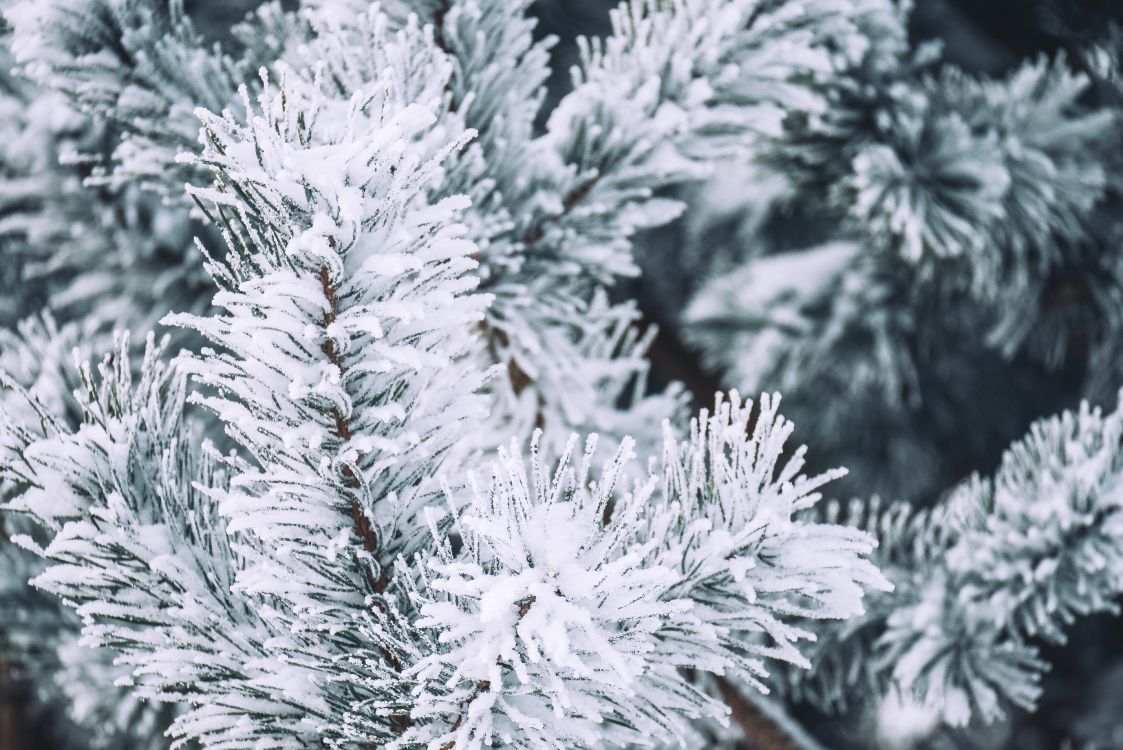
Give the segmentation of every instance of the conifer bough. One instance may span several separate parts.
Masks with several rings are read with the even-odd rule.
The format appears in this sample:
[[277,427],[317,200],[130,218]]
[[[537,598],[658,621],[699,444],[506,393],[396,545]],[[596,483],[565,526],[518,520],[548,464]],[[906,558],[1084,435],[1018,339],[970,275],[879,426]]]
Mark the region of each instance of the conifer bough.
[[[654,339],[614,283],[637,272],[638,233],[669,223],[687,209],[681,190],[728,162],[778,162],[809,185],[834,180],[823,202],[889,243],[865,248],[854,235],[806,253],[823,277],[801,284],[752,269],[746,287],[691,306],[692,335],[727,371],[797,378],[821,365],[796,346],[818,287],[850,277],[872,307],[893,296],[867,292],[887,256],[928,280],[940,262],[971,264],[967,225],[984,222],[987,257],[955,272],[970,296],[993,292],[986,269],[1023,273],[1052,264],[1043,237],[1080,225],[1095,196],[1038,209],[1048,198],[1023,187],[1047,155],[1074,191],[1104,189],[1105,172],[1084,166],[1072,142],[1101,134],[1110,117],[1073,114],[1083,84],[1057,64],[1029,68],[1008,85],[1042,92],[1039,110],[985,102],[987,90],[955,76],[925,79],[929,98],[918,104],[891,87],[902,117],[873,144],[850,137],[846,108],[866,106],[855,72],[899,73],[904,10],[885,0],[630,0],[612,11],[608,37],[582,40],[571,87],[539,126],[554,39],[536,39],[527,0],[263,2],[216,44],[206,40],[176,0],[49,0],[2,4],[15,76],[1,93],[6,109],[50,112],[11,120],[29,153],[3,144],[3,249],[11,252],[19,303],[0,317],[0,507],[3,511],[0,655],[39,688],[36,696],[98,747],[309,748],[714,747],[745,732],[812,742],[766,694],[836,709],[859,683],[873,697],[904,691],[952,725],[996,720],[1009,705],[1032,709],[1045,666],[1034,642],[1060,640],[1075,617],[1113,608],[1123,571],[1117,525],[1121,417],[1086,407],[1036,426],[989,481],[976,479],[931,511],[821,504],[821,493],[846,471],[807,472],[776,394],[720,393],[691,419],[683,386],[650,387],[646,354]],[[975,191],[968,216],[954,198],[898,190],[901,154],[928,129],[939,136],[937,183]],[[763,363],[732,363],[737,305],[764,306],[789,329],[755,349]],[[1030,156],[1006,142],[996,164],[979,163],[985,106],[1000,110],[997,138],[1072,115],[1071,126],[1037,134]],[[996,217],[1024,213],[1037,219],[1014,236]],[[161,327],[141,348],[120,331]],[[853,156],[842,175],[822,153]]]

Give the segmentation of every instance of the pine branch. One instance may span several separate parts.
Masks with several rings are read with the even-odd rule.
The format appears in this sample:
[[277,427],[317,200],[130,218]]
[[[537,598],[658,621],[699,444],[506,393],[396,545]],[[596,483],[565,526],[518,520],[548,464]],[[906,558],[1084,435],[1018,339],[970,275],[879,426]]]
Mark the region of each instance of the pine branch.
[[[323,350],[328,359],[339,371],[341,380],[347,381],[348,371],[342,358],[336,351],[334,339],[330,333],[331,326],[335,323],[339,313],[338,296],[337,290],[330,280],[330,268],[326,265],[321,265],[319,273],[321,289],[328,304],[322,318],[323,338]],[[378,535],[368,516],[364,513],[358,497],[352,497],[350,504],[350,512],[355,532],[360,540],[364,551],[373,558],[380,550]],[[361,566],[361,572],[373,592],[378,595],[384,594],[391,581],[389,566],[382,566],[379,575],[376,580],[368,566]],[[332,406],[331,411],[336,436],[345,443],[352,439],[353,435],[350,419],[344,417],[337,406]],[[408,713],[392,714],[389,722],[392,731],[399,735],[404,734],[413,723]],[[403,672],[403,665],[385,645],[377,645],[377,650],[389,667],[396,673]],[[342,469],[345,485],[354,491],[360,488],[360,481],[349,465],[344,465]],[[382,614],[386,614],[384,604],[377,597],[372,603]],[[329,236],[327,240],[329,247],[334,249],[337,245],[336,238]]]
[[232,105],[243,70],[217,47],[207,47],[184,12],[181,0],[131,0],[122,3],[105,0],[46,0],[42,2],[18,2],[5,9],[5,16],[13,26],[13,52],[22,71],[36,82],[61,93],[79,110],[90,114],[113,138],[110,170],[102,168],[92,176],[95,182],[119,186],[137,182],[171,202],[186,204],[183,184],[200,176],[175,158],[179,151],[193,151],[199,125],[191,113],[197,105],[218,110]]
[[[625,745],[642,737],[683,743],[692,733],[687,716],[722,718],[728,709],[684,677],[687,668],[735,677],[759,688],[766,658],[806,664],[794,643],[810,634],[783,621],[788,617],[841,618],[853,613],[864,588],[885,586],[873,568],[859,561],[870,545],[864,534],[826,525],[801,525],[787,533],[769,520],[815,502],[817,485],[830,477],[798,477],[801,451],[783,467],[776,464],[791,425],[775,418],[775,401],[767,398],[750,434],[746,432],[750,411],[735,399],[730,405],[719,400],[713,418],[704,411],[684,444],[668,432],[662,479],[649,475],[625,495],[612,489],[626,470],[632,447],[627,442],[594,483],[587,478],[596,442],[590,438],[579,470],[568,469],[573,439],[555,471],[542,466],[536,437],[529,474],[514,446],[500,455],[489,493],[477,493],[456,524],[463,551],[457,556],[444,540],[420,567],[418,588],[410,594],[421,616],[419,627],[433,631],[433,649],[410,670],[422,681],[424,698],[414,709],[416,734],[402,739],[445,747],[478,747],[500,736],[515,747],[580,746],[596,740]],[[562,699],[574,707],[561,724],[535,718]],[[736,571],[752,570],[755,596],[747,596]],[[629,566],[646,559],[643,586]],[[563,626],[567,637],[559,643],[548,635]]]
[[[555,470],[503,450],[487,492],[460,482],[496,431],[517,447],[533,426],[546,429],[531,450],[565,441],[560,427],[638,434],[644,456],[658,453],[659,424],[682,411],[681,390],[647,394],[649,333],[640,334],[635,307],[610,303],[604,288],[636,270],[631,247],[637,230],[669,222],[683,206],[657,197],[662,189],[700,178],[796,100],[839,50],[849,50],[850,18],[834,0],[789,4],[740,0],[634,0],[617,9],[610,39],[587,42],[576,84],[540,138],[532,134],[549,44],[533,41],[526,0],[425,3],[430,25],[351,2],[310,3],[294,14],[264,9],[238,33],[248,40],[258,28],[279,90],[264,73],[258,101],[231,105],[229,74],[243,64],[201,47],[174,3],[162,14],[140,0],[109,9],[92,40],[63,29],[64,59],[108,65],[88,72],[48,64],[39,71],[134,145],[112,179],[146,171],[193,175],[192,198],[224,233],[229,253],[209,258],[216,313],[167,317],[211,341],[182,365],[238,450],[223,458],[193,449],[183,418],[185,384],[146,359],[134,389],[127,353],[89,385],[83,430],[51,427],[50,441],[20,426],[11,441],[36,489],[19,501],[53,532],[47,547],[23,539],[50,562],[39,582],[80,608],[91,642],[120,648],[142,696],[190,704],[174,735],[206,746],[295,748],[311,742],[392,750],[625,746],[660,740],[690,746],[701,721],[721,721],[731,710],[682,676],[687,666],[758,688],[770,663],[807,664],[808,620],[856,617],[866,592],[887,585],[869,562],[869,535],[802,517],[834,474],[802,475],[803,451],[783,452],[791,428],[767,396],[758,415],[734,395],[692,423],[685,437],[665,427],[662,466],[634,463],[630,439],[592,482],[593,440],[580,467],[569,467],[572,443]],[[189,104],[203,105],[202,154],[165,161],[193,126]],[[129,90],[175,122],[135,121]],[[506,366],[491,392],[492,418],[483,397],[488,361]],[[765,733],[767,722],[729,696],[738,719]],[[477,263],[493,297],[475,293]],[[206,80],[179,86],[202,68]]]
[[[457,197],[427,205],[423,191],[435,178],[441,161],[467,141],[466,135],[430,155],[412,138],[432,124],[432,113],[405,102],[386,76],[382,90],[352,98],[346,129],[319,136],[318,110],[335,103],[306,81],[287,77],[275,93],[267,87],[248,123],[208,114],[203,119],[212,145],[201,158],[218,176],[217,189],[196,189],[230,218],[231,260],[210,267],[225,289],[217,301],[228,310],[223,318],[172,318],[210,337],[224,350],[192,361],[197,380],[215,386],[219,395],[203,399],[258,465],[241,467],[228,505],[233,527],[252,531],[253,563],[239,578],[239,586],[276,602],[270,617],[293,637],[282,645],[290,659],[326,676],[315,682],[323,710],[315,716],[321,732],[345,742],[384,745],[411,731],[409,667],[420,648],[408,612],[399,612],[392,561],[423,546],[428,528],[420,514],[440,490],[436,482],[469,420],[478,419],[482,405],[476,394],[484,375],[468,365],[465,354],[487,298],[473,294],[471,245],[452,218],[465,202]],[[285,586],[277,586],[277,570],[284,570]],[[288,555],[288,546],[303,550],[299,557]],[[351,559],[341,571],[340,553]]]
[[[348,376],[347,367],[335,349],[335,341],[329,332],[339,313],[336,289],[330,280],[330,268],[323,264],[318,271],[321,289],[327,302],[327,307],[323,314],[322,323],[323,350],[329,361],[339,371],[341,380],[346,381]],[[380,547],[376,532],[373,528],[369,518],[364,514],[358,498],[352,498],[350,505],[350,510],[355,532],[366,552],[373,555]],[[343,443],[349,442],[353,436],[350,420],[344,417],[337,406],[332,406],[330,412],[336,436]],[[374,580],[369,568],[363,567],[362,572],[371,588],[376,594],[383,594],[389,582],[388,568],[384,567],[378,579]],[[345,485],[354,491],[361,485],[350,465],[343,465],[342,470]],[[336,239],[330,235],[327,239],[328,246],[334,249],[337,245]],[[394,667],[400,672],[400,663]]]
[[[880,696],[894,689],[912,697],[937,720],[953,726],[996,721],[1013,708],[1033,710],[1041,694],[1040,679],[1049,666],[1041,657],[1040,643],[1063,643],[1066,629],[1078,618],[1116,609],[1121,592],[1115,570],[1123,565],[1115,531],[1123,519],[1114,490],[1123,472],[1123,412],[1104,413],[1084,403],[1078,410],[1040,421],[1007,451],[994,478],[971,477],[929,512],[913,513],[905,506],[858,508],[849,522],[878,532],[881,542],[877,560],[898,588],[892,597],[874,599],[866,615],[836,627],[819,627],[821,651],[810,674],[790,673],[800,696],[824,708],[844,709],[849,695],[859,689]],[[800,686],[807,677],[818,684]]]
[[[480,680],[464,702],[464,710],[467,711],[468,707],[478,698],[480,694],[487,691],[490,687],[490,682],[487,680]],[[463,725],[464,717],[462,713],[456,720],[450,729],[450,733],[454,733]],[[441,750],[452,750],[455,746],[455,740],[450,740],[441,746]]]

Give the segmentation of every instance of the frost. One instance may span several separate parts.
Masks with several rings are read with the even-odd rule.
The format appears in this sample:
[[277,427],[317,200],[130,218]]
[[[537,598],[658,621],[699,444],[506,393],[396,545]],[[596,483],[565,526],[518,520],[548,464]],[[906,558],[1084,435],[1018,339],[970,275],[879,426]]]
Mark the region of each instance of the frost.
[[685,741],[691,718],[727,721],[727,709],[700,690],[678,667],[737,677],[765,691],[766,660],[777,659],[808,667],[796,643],[811,636],[793,618],[844,618],[861,613],[864,592],[890,586],[867,559],[875,544],[864,532],[805,522],[796,514],[817,502],[817,488],[836,474],[810,478],[800,475],[802,450],[783,466],[777,462],[792,426],[774,413],[778,399],[765,397],[753,432],[747,432],[752,409],[734,394],[728,402],[718,398],[713,417],[703,411],[683,443],[667,428],[662,472],[618,489],[633,447],[626,441],[594,480],[589,478],[596,442],[590,438],[580,467],[570,467],[573,439],[552,471],[543,464],[536,436],[528,468],[516,448],[501,452],[488,493],[477,490],[456,521],[464,549],[457,555],[445,542],[425,561],[419,587],[411,592],[421,615],[417,626],[433,631],[434,654],[423,657],[414,669],[422,681],[415,715],[436,721],[417,728],[417,738],[431,744],[480,747],[500,741],[517,747],[563,747],[587,742],[598,730],[614,744]]
[[[844,470],[812,471],[828,450],[892,487],[926,487],[954,412],[1004,388],[932,400],[931,380],[959,377],[975,353],[1062,362],[1070,335],[1106,362],[1122,267],[1112,259],[1113,162],[1103,156],[1117,118],[1105,101],[1120,90],[1110,48],[1075,66],[1060,58],[1015,66],[1001,82],[958,72],[908,41],[908,5],[880,0],[627,0],[611,11],[607,36],[580,40],[571,89],[546,113],[553,40],[537,32],[530,0],[263,2],[232,30],[194,27],[179,1],[47,0],[5,5],[14,74],[0,73],[0,292],[0,508],[11,543],[0,544],[0,641],[41,659],[28,674],[103,748],[161,740],[215,749],[709,747],[732,741],[749,714],[792,732],[782,700],[835,710],[863,697],[929,732],[1035,707],[1046,667],[1041,642],[1061,643],[1077,619],[1118,607],[1121,416],[1086,406],[1035,426],[989,479],[971,478],[924,512],[900,504],[822,502]],[[720,389],[699,371],[688,385],[652,385],[648,353],[675,358],[678,335],[745,392],[782,388],[786,412],[814,433],[812,464],[772,393],[750,403],[731,391],[689,420],[686,404]],[[622,286],[682,227],[676,309],[625,300]],[[130,349],[116,327],[146,331],[161,321],[175,329],[173,342]],[[659,342],[647,322],[664,316],[672,334]],[[952,350],[970,332],[979,348]],[[912,739],[887,720],[882,734]]]

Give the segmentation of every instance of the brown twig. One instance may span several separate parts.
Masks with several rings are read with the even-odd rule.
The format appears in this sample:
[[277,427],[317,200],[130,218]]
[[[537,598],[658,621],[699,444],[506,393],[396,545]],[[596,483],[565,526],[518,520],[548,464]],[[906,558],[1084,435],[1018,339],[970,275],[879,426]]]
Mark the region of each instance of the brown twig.
[[741,727],[754,750],[804,750],[800,744],[791,737],[771,718],[766,715],[748,700],[730,683],[725,678],[717,677],[717,684],[723,700],[731,710],[733,720]]
[[13,749],[19,748],[17,728],[17,721],[18,715],[15,700],[15,691],[9,665],[5,661],[0,661],[0,748]]
[[[320,267],[319,275],[322,291],[328,304],[322,319],[322,325],[325,332],[323,351],[328,360],[339,370],[341,379],[345,379],[346,371],[345,363],[334,345],[334,341],[328,331],[338,316],[338,305],[337,292],[330,279],[330,270],[326,264]],[[379,546],[377,532],[362,509],[357,497],[353,497],[350,506],[350,513],[355,532],[361,541],[364,550],[373,557],[377,553]],[[363,574],[372,590],[378,594],[384,593],[389,585],[389,568],[380,564],[378,579],[374,578],[369,567],[363,566]],[[353,436],[353,431],[349,420],[337,408],[333,406],[331,412],[336,438],[345,442]],[[395,714],[390,717],[391,728],[400,735],[413,724],[408,714]],[[396,672],[401,672],[403,668],[401,663],[387,647],[379,645],[379,652],[384,661]],[[362,484],[350,466],[344,465],[342,469],[346,487],[356,491]],[[335,239],[329,237],[328,242],[330,248],[336,248]]]
[[[345,377],[346,371],[345,364],[336,349],[332,338],[327,332],[338,316],[338,305],[336,291],[330,281],[330,272],[327,265],[322,265],[319,274],[322,290],[328,303],[328,309],[323,313],[322,324],[326,336],[323,346],[323,350],[329,361],[339,370],[341,378]],[[361,541],[365,551],[373,554],[378,548],[377,534],[367,517],[362,511],[357,499],[352,499],[350,511],[355,530]],[[332,407],[331,414],[334,424],[334,431],[337,438],[345,442],[351,439],[353,433],[349,420],[344,417],[337,407]],[[345,465],[342,469],[346,486],[354,491],[360,487],[360,482],[351,467]],[[368,581],[377,593],[383,593],[388,583],[385,571],[376,582],[367,571]],[[329,246],[335,247],[334,238],[329,238]]]

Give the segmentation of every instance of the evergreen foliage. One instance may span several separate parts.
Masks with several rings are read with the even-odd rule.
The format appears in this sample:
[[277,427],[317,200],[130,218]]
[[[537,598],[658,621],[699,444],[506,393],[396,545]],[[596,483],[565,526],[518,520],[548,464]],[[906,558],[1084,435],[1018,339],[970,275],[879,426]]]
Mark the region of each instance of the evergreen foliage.
[[[895,0],[626,0],[606,14],[604,34],[558,39],[537,26],[547,4],[518,0],[324,0],[245,2],[242,21],[176,0],[0,1],[5,26],[0,113],[0,665],[27,689],[62,745],[75,748],[455,748],[730,747],[736,742],[940,747],[1018,731],[1066,674],[1070,634],[1116,614],[1123,577],[1123,401],[1123,254],[1119,253],[1120,31],[1066,32],[1064,47],[982,73],[917,32],[922,7]],[[899,737],[869,717],[887,705],[920,717]],[[1068,739],[1111,746],[1096,718],[1074,721]],[[555,75],[571,41],[575,58],[566,86]],[[1048,28],[1068,29],[1080,19],[1055,9]],[[1117,658],[1108,639],[1087,648]]]

